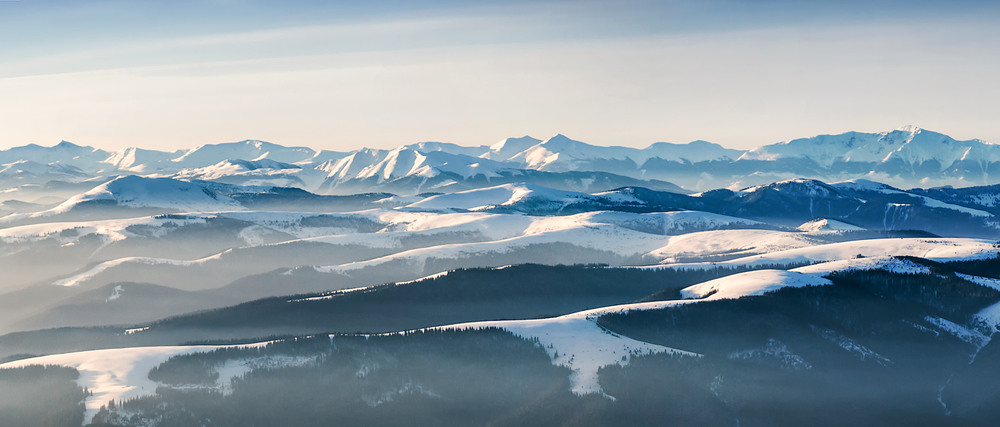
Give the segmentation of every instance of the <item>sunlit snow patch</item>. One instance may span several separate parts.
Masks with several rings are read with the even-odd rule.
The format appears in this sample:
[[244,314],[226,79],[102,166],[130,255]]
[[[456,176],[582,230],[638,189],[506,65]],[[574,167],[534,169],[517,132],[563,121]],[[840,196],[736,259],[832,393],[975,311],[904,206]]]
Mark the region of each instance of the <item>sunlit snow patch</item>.
[[747,296],[762,295],[782,288],[831,285],[831,281],[818,275],[781,270],[758,270],[736,274],[690,286],[681,290],[681,297],[688,299],[704,298],[719,299],[739,298]]
[[855,231],[862,231],[864,228],[845,223],[844,222],[825,218],[819,218],[807,222],[797,227],[797,230],[811,234],[834,234]]
[[598,377],[598,371],[601,367],[618,364],[627,364],[632,356],[660,353],[669,353],[693,356],[697,354],[635,340],[613,333],[600,327],[592,320],[578,314],[573,314],[556,318],[544,319],[477,322],[446,326],[438,329],[461,329],[492,327],[502,328],[518,336],[528,339],[536,338],[549,355],[553,364],[571,369],[570,382],[572,391],[580,395],[596,393],[603,394]]

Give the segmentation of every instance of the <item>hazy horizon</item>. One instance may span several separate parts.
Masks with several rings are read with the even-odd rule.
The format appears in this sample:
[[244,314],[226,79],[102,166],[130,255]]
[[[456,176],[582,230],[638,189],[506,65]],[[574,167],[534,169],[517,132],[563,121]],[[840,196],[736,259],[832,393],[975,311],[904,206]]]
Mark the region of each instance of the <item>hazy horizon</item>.
[[[47,143],[40,143],[32,142],[10,147],[0,147],[0,150],[30,145],[35,145],[43,147],[53,147],[62,143],[67,142],[80,146],[90,147],[110,152],[131,148],[138,148],[168,152],[189,150],[205,145],[236,143],[247,141],[258,141],[275,144],[287,147],[303,147],[317,150],[329,150],[328,148],[294,144],[287,144],[280,141],[263,140],[258,138],[242,138],[244,139],[208,142],[195,145],[161,148],[154,147],[152,148],[139,144],[110,148],[99,145],[82,143],[66,139]],[[509,136],[496,140],[479,143],[455,144],[468,147],[489,146],[508,138],[517,138],[530,137],[544,142],[550,138],[561,135],[577,141],[597,146],[619,146],[643,149],[658,143],[686,144],[705,140],[696,140],[683,142],[659,140],[644,144],[640,143],[631,145],[613,144],[599,144],[577,136],[559,133],[547,136],[531,135]],[[380,149],[394,149],[406,145],[435,142],[442,143],[455,143],[451,141],[437,140],[414,140],[393,145],[387,144],[380,146],[365,146],[345,147],[337,151],[348,152],[367,148]],[[834,135],[858,130],[844,130],[846,131],[827,134],[815,134],[789,138],[780,141],[743,148],[732,147],[712,141],[707,142],[717,144],[728,149],[750,150],[764,146],[802,138],[808,138],[825,135]],[[940,133],[951,137],[959,141],[978,139],[990,144],[998,144],[995,142],[987,141],[980,138],[959,138],[942,131],[933,129],[927,129],[915,126],[923,130]],[[863,133],[884,133],[896,130],[901,130],[913,125],[903,125],[892,129],[877,130]]]
[[541,139],[559,133],[597,145],[643,147],[658,141],[681,143],[704,139],[731,148],[745,149],[801,137],[850,131],[881,132],[909,123],[956,137],[1000,143],[997,127],[1000,61],[993,53],[1000,49],[999,6],[986,2],[916,3],[899,1],[804,4],[788,1],[562,2],[388,2],[358,4],[343,2],[184,1],[166,4],[144,1],[39,2],[28,0],[0,2],[0,38],[14,42],[0,45],[1,147],[55,144],[62,140],[112,150],[130,146],[167,150],[248,139],[342,151],[361,147],[388,148],[425,140],[476,146],[526,134]]

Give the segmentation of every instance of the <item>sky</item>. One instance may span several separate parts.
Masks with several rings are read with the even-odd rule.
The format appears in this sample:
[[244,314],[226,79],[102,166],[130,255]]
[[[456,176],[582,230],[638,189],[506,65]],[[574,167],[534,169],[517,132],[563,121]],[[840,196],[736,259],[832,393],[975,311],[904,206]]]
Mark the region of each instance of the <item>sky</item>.
[[988,1],[736,1],[728,0],[432,1],[284,1],[0,0],[0,149],[30,143],[52,145],[64,140],[111,150],[130,146],[166,150],[247,139],[344,151],[364,147],[387,148],[420,141],[442,141],[468,145],[490,144],[503,138],[529,135],[543,139],[559,133],[594,144],[642,147],[660,141],[681,143],[702,139],[741,149],[802,137],[850,131],[881,132],[912,124],[959,138],[1000,142],[1000,6]]

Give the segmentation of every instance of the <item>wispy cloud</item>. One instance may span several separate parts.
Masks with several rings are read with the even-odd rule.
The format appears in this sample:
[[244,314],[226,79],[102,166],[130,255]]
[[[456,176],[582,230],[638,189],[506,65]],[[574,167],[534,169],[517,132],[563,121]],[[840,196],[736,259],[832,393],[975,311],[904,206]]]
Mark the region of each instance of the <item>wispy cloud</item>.
[[[685,23],[666,29],[634,17],[637,12],[616,10],[614,2],[596,2],[594,8],[584,11],[569,3],[447,10],[443,13],[403,14],[387,18],[289,24],[267,28],[256,27],[115,39],[81,49],[74,46],[0,58],[0,114],[10,126],[0,127],[0,145],[70,140],[112,148],[127,145],[171,147],[246,138],[341,149],[367,145],[384,147],[426,138],[477,144],[524,132],[542,137],[561,131],[595,143],[643,146],[658,139],[679,142],[703,138],[741,148],[819,132],[854,130],[877,131],[911,123],[969,138],[977,137],[1000,142],[993,123],[1000,110],[993,102],[1000,94],[993,77],[1000,72],[1000,60],[990,53],[1000,48],[1000,32],[986,17],[938,17],[933,22],[915,19],[823,21],[822,26],[799,22],[712,22],[709,30]],[[702,6],[680,1],[676,8],[665,7],[650,12],[654,17],[673,14],[670,24],[732,4],[724,1]],[[626,21],[606,26],[616,16]],[[617,28],[635,22],[637,28]]]

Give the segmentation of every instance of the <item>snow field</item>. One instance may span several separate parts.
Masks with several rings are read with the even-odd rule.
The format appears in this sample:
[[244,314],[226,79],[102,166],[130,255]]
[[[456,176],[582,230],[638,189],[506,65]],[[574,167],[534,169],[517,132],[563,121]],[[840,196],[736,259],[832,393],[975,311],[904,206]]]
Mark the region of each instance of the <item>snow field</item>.
[[[201,352],[208,352],[219,348],[235,346],[160,346],[156,347],[141,347],[95,350],[44,356],[3,363],[0,368],[15,368],[33,365],[52,365],[65,366],[77,369],[81,375],[77,381],[80,386],[88,388],[93,394],[85,400],[85,411],[84,422],[89,423],[102,405],[106,405],[111,400],[125,400],[155,393],[157,383],[148,378],[149,371],[173,356]],[[248,346],[261,346],[268,343],[251,344]]]

